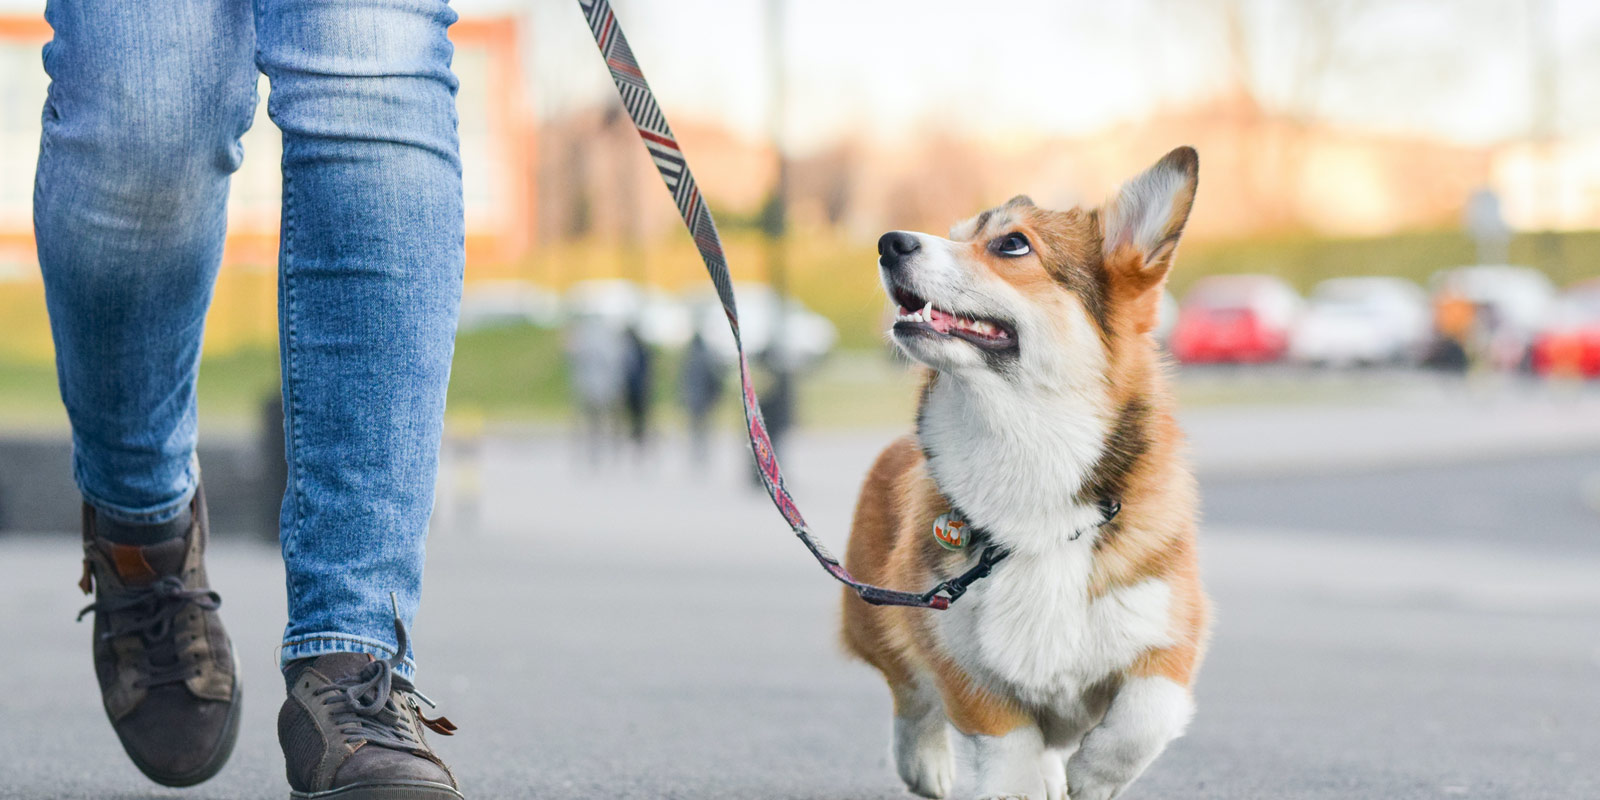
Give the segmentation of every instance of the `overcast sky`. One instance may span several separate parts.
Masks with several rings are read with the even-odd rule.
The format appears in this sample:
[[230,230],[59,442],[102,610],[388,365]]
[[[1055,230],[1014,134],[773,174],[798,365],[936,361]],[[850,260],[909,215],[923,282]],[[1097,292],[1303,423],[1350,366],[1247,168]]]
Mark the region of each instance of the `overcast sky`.
[[[1546,41],[1555,87],[1555,123],[1565,133],[1600,135],[1600,1],[1575,0],[1012,0],[790,0],[784,15],[789,79],[787,142],[800,149],[850,131],[883,138],[935,125],[996,139],[1085,132],[1156,108],[1193,102],[1228,85],[1243,52],[1251,80],[1270,103],[1345,124],[1421,132],[1477,143],[1524,136],[1534,125],[1535,48]],[[630,38],[669,115],[712,117],[752,134],[763,129],[770,102],[764,17],[768,0],[613,0]],[[545,115],[595,103],[611,91],[574,0],[459,0],[453,5],[464,14],[517,14],[529,23],[525,57],[536,108]],[[1244,48],[1230,47],[1222,8],[1232,1],[1244,4]],[[39,13],[43,0],[0,0],[0,10]]]

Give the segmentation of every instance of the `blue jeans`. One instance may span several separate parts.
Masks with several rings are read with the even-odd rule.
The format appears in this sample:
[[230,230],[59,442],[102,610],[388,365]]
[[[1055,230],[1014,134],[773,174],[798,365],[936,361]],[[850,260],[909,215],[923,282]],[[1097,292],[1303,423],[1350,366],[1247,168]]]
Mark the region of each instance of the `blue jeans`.
[[284,133],[279,315],[288,481],[280,519],[290,616],[281,653],[284,661],[338,651],[391,655],[395,649],[390,593],[396,592],[407,625],[417,609],[464,261],[463,205],[448,27],[456,14],[439,0],[49,0],[45,14],[55,33],[43,56],[51,80],[35,189],[35,227],[56,351],[61,394],[72,423],[76,480],[87,502],[122,522],[162,522],[178,515],[196,490],[196,380],[204,319],[223,251],[229,178],[244,158],[239,139],[253,120],[258,70],[270,79],[269,115]]

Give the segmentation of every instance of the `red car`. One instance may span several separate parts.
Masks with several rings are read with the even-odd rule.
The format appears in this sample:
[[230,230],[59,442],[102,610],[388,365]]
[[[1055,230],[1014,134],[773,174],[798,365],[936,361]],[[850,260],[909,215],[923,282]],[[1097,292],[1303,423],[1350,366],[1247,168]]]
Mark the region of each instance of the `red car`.
[[1551,321],[1535,338],[1530,352],[1533,369],[1539,374],[1546,376],[1600,378],[1600,279],[1582,282],[1560,296]]
[[1205,278],[1196,283],[1180,308],[1178,320],[1171,336],[1170,349],[1181,363],[1263,363],[1279,360],[1287,349],[1290,329],[1300,304],[1300,297],[1283,280],[1267,275],[1226,275]]

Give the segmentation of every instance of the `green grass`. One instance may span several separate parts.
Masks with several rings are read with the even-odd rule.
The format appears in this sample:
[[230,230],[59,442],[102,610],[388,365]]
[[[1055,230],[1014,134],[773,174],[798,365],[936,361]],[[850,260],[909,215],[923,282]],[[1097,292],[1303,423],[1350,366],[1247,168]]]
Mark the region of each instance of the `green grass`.
[[[563,422],[571,416],[570,393],[561,332],[528,326],[511,326],[460,334],[457,344],[448,399],[449,414],[458,422],[476,424],[487,421],[542,424]],[[916,394],[916,376],[878,349],[872,352],[840,351],[799,382],[802,423],[827,427],[902,424],[909,420]],[[203,359],[198,388],[200,416],[206,430],[250,431],[258,424],[264,403],[279,390],[278,358],[274,349],[254,348],[226,356]],[[27,362],[0,361],[0,429],[65,430],[66,422],[52,365]],[[682,422],[677,399],[678,353],[658,350],[655,366],[656,414],[662,425],[673,426]],[[737,380],[730,372],[724,393],[720,419],[730,428],[740,425]]]
[[[570,418],[571,398],[560,332],[525,326],[512,326],[462,334],[458,340],[449,396],[449,412],[458,419],[539,422],[558,422]],[[869,352],[846,350],[835,353],[799,382],[801,423],[828,427],[852,427],[907,423],[914,406],[917,380],[910,370],[892,362],[882,348]],[[665,426],[681,423],[676,388],[681,355],[672,351],[657,351],[654,367],[655,415]],[[731,428],[740,425],[737,376],[728,373],[719,419]],[[758,388],[764,379],[757,374]]]
[[224,426],[232,428],[257,425],[266,402],[279,391],[279,367],[276,349],[252,348],[229,355],[203,358],[198,384],[199,412],[204,425],[208,427]]
[[0,362],[0,420],[6,428],[39,429],[64,428],[66,424],[65,412],[61,405],[53,364]]
[[[886,350],[881,347],[871,351],[845,351],[836,353],[800,383],[800,424],[812,426],[838,428],[898,426],[909,430],[913,419],[921,379],[915,369],[892,359]],[[737,396],[729,399],[729,405],[737,405]]]
[[[551,419],[564,414],[568,401],[566,368],[561,351],[561,333],[527,325],[464,333],[458,338],[448,399],[450,411],[460,416],[502,419]],[[199,384],[200,411],[203,417],[217,424],[254,424],[264,401],[279,390],[279,368],[276,350],[252,349],[224,357],[207,357],[203,362]]]
[[[485,424],[547,426],[567,423],[572,413],[560,332],[520,326],[462,334],[453,367],[448,411],[452,424],[473,428]],[[897,361],[880,348],[872,351],[837,351],[799,381],[799,424],[812,429],[911,428],[920,379],[918,371]],[[1177,386],[1181,407],[1374,401],[1406,388],[1408,382],[1376,376],[1315,376],[1275,370],[1200,370],[1184,374]],[[253,350],[222,358],[206,358],[201,371],[199,398],[202,425],[207,431],[254,432],[265,400],[278,390],[277,354],[268,350]],[[0,363],[0,430],[66,430],[66,420],[57,395],[53,368],[47,365]],[[669,430],[682,427],[682,415],[676,399],[678,355],[658,352],[655,387],[657,426]],[[742,425],[736,376],[728,374],[718,420],[729,430]]]
[[[889,362],[883,348],[884,300],[878,286],[871,245],[824,237],[795,237],[785,246],[794,295],[833,320],[840,331],[840,350],[800,384],[802,423],[821,426],[902,424],[910,418],[917,380],[910,371]],[[1200,276],[1231,272],[1264,272],[1282,276],[1304,291],[1323,278],[1341,275],[1398,275],[1424,283],[1435,270],[1475,261],[1472,241],[1458,231],[1425,231],[1370,238],[1327,238],[1302,233],[1232,242],[1200,242],[1186,245],[1171,281],[1178,295]],[[462,333],[458,339],[449,398],[450,412],[460,420],[560,421],[569,414],[569,396],[560,333],[525,325]],[[43,320],[42,299],[31,290],[0,294],[1,307],[19,327],[12,335],[30,334],[35,346],[0,351],[0,428],[64,428],[66,423],[48,356],[48,330]],[[207,428],[256,426],[263,401],[277,389],[278,370],[275,341],[204,359],[199,386],[200,413]],[[1600,231],[1520,235],[1511,240],[1509,261],[1542,267],[1560,285],[1600,274]],[[655,272],[677,287],[699,286],[705,280],[691,246],[680,241],[670,253],[657,257]],[[662,353],[656,367],[658,408],[666,425],[676,416],[677,354]],[[1186,403],[1229,402],[1238,387],[1202,380],[1185,391]],[[759,278],[763,250],[750,235],[729,242],[739,251],[744,277]],[[739,421],[731,380],[724,411],[730,426]],[[599,249],[578,247],[568,255],[604,260]],[[1324,396],[1329,388],[1317,386],[1310,393]],[[1252,397],[1269,388],[1249,389]]]
[[447,404],[452,414],[490,418],[531,419],[548,419],[565,413],[570,398],[561,332],[519,325],[463,333],[458,337]]
[[[223,357],[207,358],[203,362],[198,384],[199,412],[206,426],[241,430],[255,425],[266,397],[277,389],[278,365],[276,351],[254,349]],[[60,398],[53,364],[0,359],[0,428],[52,430],[67,428],[67,419]]]
[[[453,412],[494,418],[553,419],[565,414],[567,399],[565,366],[561,357],[559,332],[524,327],[462,334],[454,363],[449,403]],[[198,383],[198,404],[203,426],[209,429],[251,430],[257,424],[265,402],[279,391],[279,367],[276,349],[248,348],[226,356],[207,356],[203,360]],[[52,364],[6,360],[0,362],[0,428],[53,429],[66,427],[65,413],[60,401]]]

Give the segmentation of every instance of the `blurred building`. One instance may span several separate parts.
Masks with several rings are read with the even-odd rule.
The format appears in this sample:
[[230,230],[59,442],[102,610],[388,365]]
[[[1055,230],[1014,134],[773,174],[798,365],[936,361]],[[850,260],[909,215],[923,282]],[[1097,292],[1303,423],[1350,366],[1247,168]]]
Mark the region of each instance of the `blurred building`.
[[1494,160],[1492,185],[1499,189],[1507,222],[1514,228],[1524,230],[1571,230],[1600,228],[1600,136],[1545,143],[1514,143],[1501,149]]
[[[1508,221],[1518,230],[1600,228],[1600,139],[1537,144],[1471,145],[1419,134],[1366,130],[1312,121],[1264,108],[1245,92],[1232,92],[1076,137],[1044,138],[1022,132],[1012,141],[989,141],[950,135],[935,128],[911,141],[881,142],[857,136],[791,156],[789,210],[799,230],[834,229],[861,240],[898,227],[935,231],[1021,192],[1052,208],[1100,202],[1123,181],[1178,144],[1191,144],[1201,151],[1203,196],[1189,225],[1194,238],[1240,238],[1291,231],[1337,236],[1375,236],[1406,230],[1456,228],[1472,192],[1487,185],[1505,198]],[[546,121],[540,179],[540,239],[630,236],[649,239],[670,233],[680,224],[658,185],[659,180],[621,115],[591,110]],[[773,147],[707,121],[675,119],[676,129],[706,194],[722,219],[737,219],[758,213],[776,173]]]
[[1092,135],[1069,138],[1020,138],[1015,142],[977,142],[937,136],[895,147],[859,143],[844,145],[796,163],[796,214],[817,220],[840,219],[863,234],[904,227],[938,229],[1020,192],[1052,208],[1099,203],[1123,181],[1178,144],[1192,144],[1201,152],[1203,196],[1189,225],[1196,238],[1236,238],[1288,230],[1307,230],[1336,235],[1367,235],[1455,224],[1470,192],[1490,180],[1491,151],[1421,137],[1351,130],[1311,124],[1268,111],[1242,93],[1229,94],[1188,107],[1161,111],[1140,120],[1115,124]]
[[[1464,145],[1441,136],[1340,125],[1260,101],[1244,87],[1144,111],[1089,134],[1058,136],[1024,128],[986,139],[938,122],[966,111],[944,107],[898,138],[877,138],[865,128],[788,153],[787,206],[796,292],[840,290],[828,313],[854,313],[871,282],[840,284],[838,270],[871,263],[870,243],[886,229],[937,230],[1021,192],[1050,207],[1099,203],[1123,181],[1178,144],[1194,144],[1201,152],[1203,190],[1189,228],[1192,239],[1245,239],[1289,232],[1355,238],[1422,229],[1458,229],[1470,196],[1492,187],[1515,230],[1600,228],[1600,137]],[[703,285],[703,270],[652,164],[607,84],[591,98],[550,111],[534,125],[529,87],[548,76],[541,100],[558,94],[557,86],[605,77],[580,29],[557,37],[573,45],[532,75],[518,57],[534,28],[518,28],[521,16],[466,17],[450,30],[455,43],[467,219],[468,278],[536,279],[554,289],[597,277],[623,277],[672,289]],[[0,321],[0,353],[48,358],[49,343],[31,233],[32,178],[46,84],[38,52],[51,33],[37,13],[0,14]],[[245,141],[246,161],[233,182],[226,261],[206,342],[211,351],[276,340],[275,267],[279,206],[279,132],[266,118],[264,102]],[[686,116],[667,108],[703,191],[725,232],[736,277],[751,279],[771,254],[758,243],[759,220],[777,181],[777,152],[769,140],[739,132],[736,109],[698,109],[717,118]]]
[[[538,186],[538,237],[542,242],[590,238],[652,240],[681,228],[681,220],[629,118],[608,95],[606,106],[565,114],[545,121],[541,126]],[[776,178],[776,151],[766,142],[741,136],[728,127],[704,121],[669,117],[675,135],[689,157],[697,182],[724,226],[741,216],[757,214]]]
[[36,271],[32,234],[32,178],[38,151],[41,114],[47,83],[41,64],[40,48],[50,35],[49,29],[40,16],[16,17],[0,16],[0,281],[20,280]]

